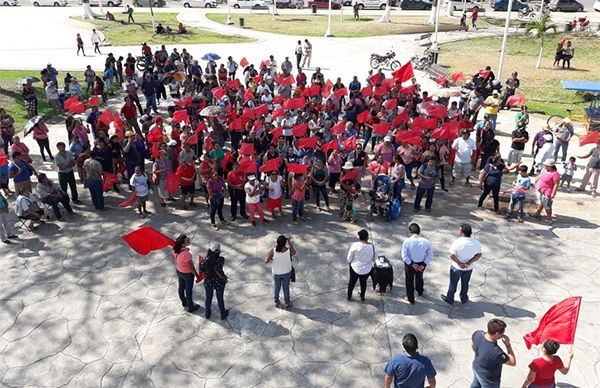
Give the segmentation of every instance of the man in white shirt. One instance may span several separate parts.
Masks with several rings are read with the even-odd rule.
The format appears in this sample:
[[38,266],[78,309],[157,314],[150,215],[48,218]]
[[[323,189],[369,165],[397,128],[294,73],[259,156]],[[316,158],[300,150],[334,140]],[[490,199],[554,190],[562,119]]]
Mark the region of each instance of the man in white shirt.
[[309,39],[305,39],[304,44],[304,57],[301,68],[310,68],[310,63],[312,55],[312,44],[307,40]]
[[415,298],[414,294],[415,288],[419,296],[423,296],[424,288],[423,273],[427,265],[431,262],[433,255],[431,245],[428,240],[420,236],[420,229],[419,225],[412,222],[409,226],[410,237],[402,243],[402,258],[405,264],[405,276],[406,296],[403,298],[411,304],[415,304]]
[[452,178],[450,185],[454,184],[456,177],[466,176],[465,186],[470,186],[469,182],[472,164],[472,153],[476,148],[476,144],[474,140],[470,138],[470,132],[466,129],[462,129],[459,137],[452,142],[452,147],[456,152],[456,154],[452,174]]
[[247,203],[251,224],[256,227],[255,213],[258,212],[260,220],[265,223],[268,223],[264,216],[262,205],[260,201],[261,192],[263,187],[259,181],[257,180],[255,175],[249,175],[247,183],[244,186],[244,190],[246,194],[246,205]]
[[461,280],[461,288],[460,297],[463,304],[469,302],[468,293],[469,281],[474,267],[474,263],[478,261],[482,255],[481,245],[479,241],[471,237],[472,233],[472,229],[470,225],[465,223],[460,226],[459,238],[453,242],[449,250],[451,262],[450,273],[450,284],[446,295],[442,294],[441,299],[449,304],[454,304],[454,296],[457,289],[458,281]]
[[91,40],[94,46],[94,52],[99,54],[102,55],[100,51],[99,46],[102,41],[102,40],[99,33],[94,29],[92,30]]
[[301,64],[303,50],[302,46],[302,42],[299,40],[298,39],[297,45],[295,49],[296,61],[297,64],[296,67],[299,68]]

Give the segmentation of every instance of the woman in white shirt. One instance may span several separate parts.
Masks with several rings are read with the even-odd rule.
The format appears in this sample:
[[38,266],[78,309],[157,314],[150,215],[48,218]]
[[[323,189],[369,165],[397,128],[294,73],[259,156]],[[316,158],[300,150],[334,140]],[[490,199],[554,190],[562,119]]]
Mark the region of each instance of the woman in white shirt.
[[282,193],[283,191],[282,186],[283,178],[279,175],[277,171],[272,171],[266,181],[266,184],[268,188],[268,196],[266,206],[267,211],[271,211],[273,217],[275,217],[276,210],[279,210],[281,216],[283,216],[282,199]]
[[291,305],[289,286],[293,270],[292,263],[292,259],[296,254],[296,250],[292,243],[292,237],[287,237],[280,235],[277,239],[276,247],[270,250],[265,258],[265,263],[271,263],[271,267],[274,280],[274,299],[275,307],[279,308],[281,305],[279,297],[281,288],[283,287],[284,299],[285,304],[283,308],[288,309]]
[[365,301],[365,296],[367,280],[371,275],[374,262],[377,255],[377,251],[374,244],[368,242],[369,236],[368,232],[363,229],[358,232],[359,241],[352,244],[348,253],[347,260],[349,264],[349,276],[347,299],[352,301],[352,294],[357,281],[358,280],[360,284],[360,297],[361,301]]

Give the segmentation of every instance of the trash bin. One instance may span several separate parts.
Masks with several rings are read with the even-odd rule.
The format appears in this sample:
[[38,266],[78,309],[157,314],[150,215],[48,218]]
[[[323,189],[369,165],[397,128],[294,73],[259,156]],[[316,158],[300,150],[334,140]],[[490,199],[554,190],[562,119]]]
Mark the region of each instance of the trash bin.
[[312,9],[312,13],[315,14],[317,13],[317,5],[313,4],[311,7]]
[[565,25],[564,30],[566,32],[571,32],[573,29],[572,24],[569,22],[568,21]]
[[244,27],[245,25],[245,19],[243,18],[239,18],[239,25],[240,27]]

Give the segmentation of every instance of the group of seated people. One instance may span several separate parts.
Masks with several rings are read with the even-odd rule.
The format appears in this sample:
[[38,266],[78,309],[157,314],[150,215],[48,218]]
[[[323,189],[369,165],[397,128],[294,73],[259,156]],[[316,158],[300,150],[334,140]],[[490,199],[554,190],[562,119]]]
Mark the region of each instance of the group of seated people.
[[[173,30],[168,26],[164,27],[161,22],[159,23],[156,28],[156,33],[159,34],[169,34],[173,33]],[[179,34],[183,34],[187,33],[187,29],[185,27],[182,23],[179,23],[178,26],[177,33]]]

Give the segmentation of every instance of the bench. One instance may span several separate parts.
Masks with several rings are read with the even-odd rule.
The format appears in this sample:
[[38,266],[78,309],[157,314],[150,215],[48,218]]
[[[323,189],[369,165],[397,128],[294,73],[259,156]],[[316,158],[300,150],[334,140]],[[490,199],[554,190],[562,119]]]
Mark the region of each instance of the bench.
[[447,69],[439,65],[434,63],[427,69],[425,71],[431,78],[435,80],[439,78],[440,76],[444,76],[447,77],[449,73]]

